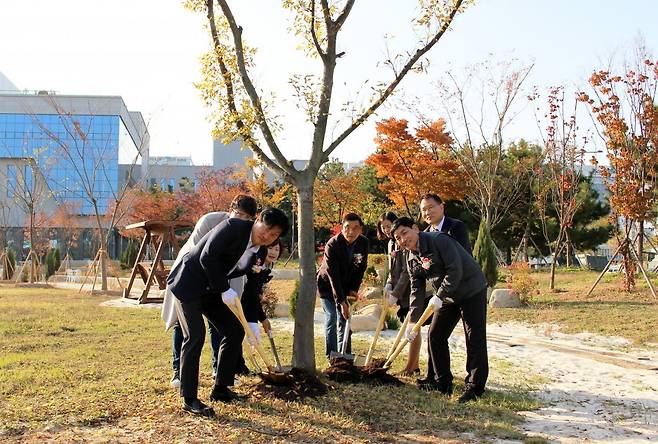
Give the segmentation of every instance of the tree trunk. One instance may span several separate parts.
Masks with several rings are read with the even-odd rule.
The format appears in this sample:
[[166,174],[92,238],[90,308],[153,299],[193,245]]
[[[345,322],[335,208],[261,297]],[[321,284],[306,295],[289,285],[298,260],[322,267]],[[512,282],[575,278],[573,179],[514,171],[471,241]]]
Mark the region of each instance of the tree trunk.
[[33,254],[27,258],[30,262],[29,279],[29,283],[33,283],[35,280],[35,272],[34,272],[36,265],[33,260],[36,256],[36,252],[34,244],[34,218],[35,220],[34,210],[30,207],[30,235],[29,233],[30,239],[30,250]]
[[96,203],[94,200],[93,204],[98,228],[99,249],[103,251],[99,256],[100,267],[101,273],[101,289],[104,293],[108,291],[107,278],[106,258],[108,257],[107,252],[105,248],[107,243],[102,231],[102,223],[100,217],[99,211]]
[[315,372],[314,327],[314,315],[316,296],[316,276],[314,230],[313,221],[313,180],[307,180],[297,184],[296,188],[298,201],[297,211],[298,221],[298,245],[300,269],[300,282],[299,293],[296,306],[292,366]]
[[572,253],[572,247],[570,239],[569,233],[570,232],[566,231],[565,242],[566,240],[566,265],[569,269],[572,265],[571,259]]
[[555,288],[555,272],[557,263],[557,259],[562,249],[563,244],[562,240],[564,232],[560,231],[556,244],[556,248],[554,252],[551,266],[550,285],[549,287],[552,292]]
[[642,265],[644,265],[643,261],[644,255],[643,256],[644,242],[644,220],[640,220],[638,224],[638,237],[637,252],[637,256]]

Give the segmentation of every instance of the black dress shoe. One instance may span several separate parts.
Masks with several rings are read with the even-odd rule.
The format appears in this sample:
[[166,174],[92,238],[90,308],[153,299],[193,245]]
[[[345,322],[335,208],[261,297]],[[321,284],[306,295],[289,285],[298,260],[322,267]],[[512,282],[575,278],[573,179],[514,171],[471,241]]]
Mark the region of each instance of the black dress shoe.
[[462,395],[458,400],[459,403],[464,403],[477,400],[478,399],[483,395],[483,391],[477,390],[473,388],[468,388]]
[[215,414],[214,410],[210,407],[206,405],[198,399],[194,399],[194,400],[190,402],[184,401],[183,406],[183,410],[197,415],[211,417]]
[[435,381],[429,380],[426,378],[424,378],[417,380],[417,385],[420,390],[429,391],[436,391],[448,396],[451,396],[453,391],[453,384],[441,384]]
[[236,369],[236,373],[237,375],[246,376],[250,376],[253,374],[252,373],[248,367],[244,364],[242,364]]
[[239,395],[234,392],[225,386],[220,386],[216,385],[213,390],[210,396],[210,401],[215,402],[223,402],[227,403],[231,402],[235,400],[241,400],[245,398],[245,396]]

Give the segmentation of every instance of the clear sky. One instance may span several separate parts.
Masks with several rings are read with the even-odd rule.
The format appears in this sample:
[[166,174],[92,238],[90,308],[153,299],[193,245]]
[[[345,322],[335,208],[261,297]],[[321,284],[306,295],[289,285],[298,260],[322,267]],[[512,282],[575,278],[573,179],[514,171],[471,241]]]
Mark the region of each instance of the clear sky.
[[[150,126],[152,155],[191,155],[196,164],[211,162],[209,111],[202,104],[193,83],[200,80],[198,57],[209,48],[209,39],[203,27],[203,17],[184,10],[180,0],[23,0],[0,2],[0,71],[21,89],[37,90],[44,89],[71,94],[101,94],[122,95],[129,109],[143,112]],[[613,56],[618,61],[630,56],[638,36],[642,35],[649,50],[655,52],[658,41],[658,0],[624,2],[617,0],[479,0],[453,23],[452,29],[431,52],[428,75],[414,75],[403,82],[399,97],[418,96],[434,101],[432,82],[448,69],[458,72],[461,67],[484,60],[491,54],[494,59],[516,58],[536,64],[527,85],[543,88],[560,83],[575,88],[584,86],[592,70],[606,67]],[[306,60],[294,49],[296,41],[287,30],[287,16],[279,11],[280,0],[232,0],[238,22],[244,27],[244,38],[259,49],[254,77],[259,88],[275,92],[276,109],[284,128],[279,136],[281,149],[292,158],[308,158],[311,130],[292,99],[287,81],[290,73],[318,72],[319,62]],[[336,99],[367,100],[368,85],[362,82],[388,79],[392,73],[376,63],[387,53],[383,35],[389,35],[389,50],[412,49],[414,40],[409,21],[414,11],[415,0],[358,0],[338,46],[347,53],[338,63]],[[397,100],[385,106],[371,122],[348,138],[334,154],[346,161],[360,161],[373,151],[374,123],[378,118],[404,115]],[[529,106],[507,133],[507,138],[539,138]],[[336,125],[337,131],[346,123],[345,118]]]

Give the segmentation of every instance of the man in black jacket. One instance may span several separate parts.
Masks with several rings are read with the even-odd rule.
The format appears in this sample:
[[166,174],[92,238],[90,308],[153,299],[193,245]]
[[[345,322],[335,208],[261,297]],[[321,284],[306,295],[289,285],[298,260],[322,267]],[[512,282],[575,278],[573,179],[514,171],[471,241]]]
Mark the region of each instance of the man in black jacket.
[[[472,255],[472,251],[467,228],[463,221],[445,215],[445,205],[442,199],[436,194],[429,193],[421,196],[420,206],[421,214],[424,220],[429,225],[424,231],[429,232],[438,231],[446,233],[453,237],[468,253]],[[433,389],[434,387],[432,383],[436,377],[432,360],[429,360],[428,365],[427,374],[425,378],[417,379],[419,387],[426,389]],[[412,345],[411,349],[419,350],[421,338],[419,336]],[[416,288],[415,290],[422,293],[426,290],[422,288]],[[427,293],[431,293],[431,289],[428,289]],[[430,346],[428,342],[428,355]],[[426,298],[432,297],[426,294]]]
[[351,212],[343,216],[341,232],[330,239],[325,246],[323,261],[317,273],[317,279],[318,289],[325,314],[326,354],[328,358],[332,351],[342,350],[343,341],[347,340],[347,352],[351,351],[350,335],[344,339],[344,329],[349,313],[348,297],[356,299],[367,265],[369,244],[367,238],[362,235],[363,223],[359,215]]
[[228,388],[233,384],[238,353],[245,333],[237,319],[228,306],[239,302],[237,293],[229,287],[229,279],[243,275],[255,264],[258,255],[262,260],[266,254],[266,246],[288,231],[288,219],[281,210],[268,208],[261,213],[255,222],[229,218],[211,230],[187,253],[183,259],[169,274],[168,283],[176,299],[175,304],[184,339],[182,347],[180,368],[181,394],[184,398],[183,409],[192,413],[210,416],[214,414],[213,410],[198,399],[198,382],[199,360],[205,336],[204,315],[223,337],[220,344],[218,360],[218,373],[210,400],[229,402],[238,396]]
[[479,266],[472,257],[455,239],[443,232],[420,232],[411,219],[403,217],[394,222],[392,232],[399,245],[409,251],[408,267],[411,279],[412,299],[410,303],[410,311],[418,310],[422,310],[422,302],[412,296],[415,288],[425,288],[426,281],[430,283],[435,293],[429,301],[434,307],[435,311],[429,331],[430,358],[436,373],[435,380],[430,382],[433,389],[448,395],[452,394],[452,384],[453,376],[450,370],[450,359],[448,339],[461,316],[463,322],[466,340],[467,361],[466,365],[468,374],[465,381],[466,390],[458,401],[464,402],[476,399],[483,394],[488,376],[488,361],[486,339],[486,280]]

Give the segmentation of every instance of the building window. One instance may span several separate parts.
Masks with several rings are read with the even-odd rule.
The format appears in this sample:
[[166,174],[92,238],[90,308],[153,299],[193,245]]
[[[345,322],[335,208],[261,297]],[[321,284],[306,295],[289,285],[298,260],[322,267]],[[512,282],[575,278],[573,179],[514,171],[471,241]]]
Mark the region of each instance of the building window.
[[13,198],[15,194],[15,189],[17,184],[16,171],[16,166],[12,164],[7,164],[7,198]]
[[175,179],[171,178],[169,180],[168,191],[169,193],[173,193],[175,188]]
[[167,186],[166,180],[165,178],[161,178],[160,183],[160,191],[165,191]]
[[25,193],[28,195],[32,195],[34,193],[33,184],[33,173],[31,165],[30,166],[29,164],[24,166],[24,176],[23,180],[25,189]]

